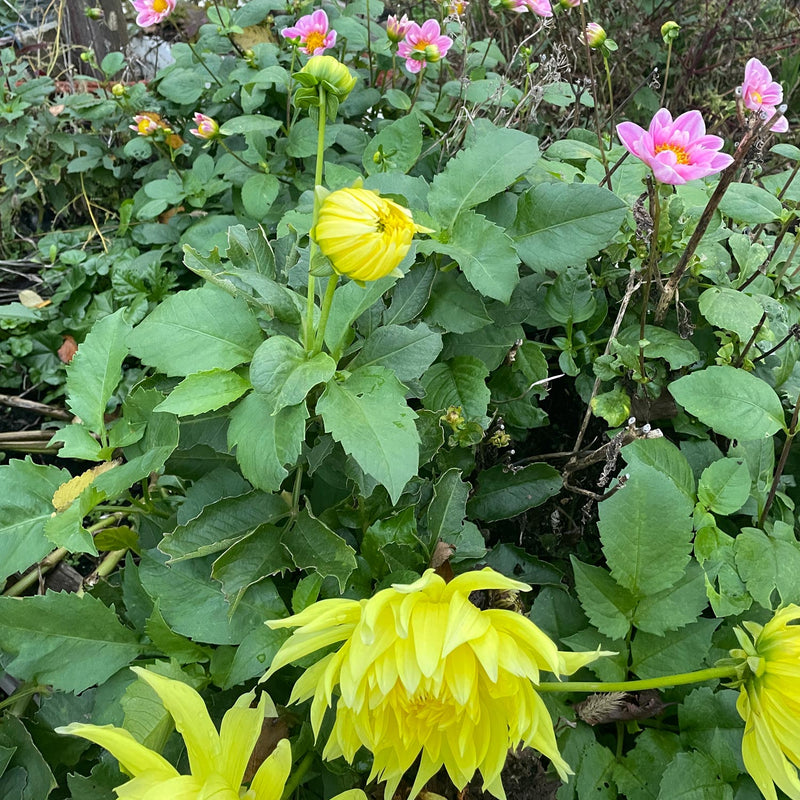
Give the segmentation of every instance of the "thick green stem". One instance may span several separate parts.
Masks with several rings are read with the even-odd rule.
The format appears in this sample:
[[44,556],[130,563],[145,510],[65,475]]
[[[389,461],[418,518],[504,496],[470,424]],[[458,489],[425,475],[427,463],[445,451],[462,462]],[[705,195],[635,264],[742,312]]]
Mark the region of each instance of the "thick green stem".
[[303,759],[298,766],[294,769],[286,782],[283,793],[280,800],[287,800],[298,787],[313,763],[314,757],[314,751],[310,751]]
[[324,298],[322,303],[319,323],[311,354],[312,357],[321,351],[324,340],[325,331],[338,279],[338,275],[334,274],[329,278]]
[[[312,219],[312,235],[309,248],[309,268],[313,264],[318,245],[313,237],[313,231],[318,219],[319,209],[319,200],[317,188],[322,186],[324,161],[326,120],[327,116],[327,105],[326,92],[323,86],[318,85],[319,97],[318,135],[315,174],[315,189]],[[306,316],[305,323],[304,342],[307,352],[312,350],[314,339],[315,278],[315,276],[309,272]]]
[[709,668],[692,672],[649,679],[617,682],[572,682],[568,681],[539,684],[535,690],[539,692],[557,692],[561,693],[576,692],[599,693],[620,691],[624,692],[667,688],[675,686],[704,682],[710,680],[732,677],[736,674],[736,666]]

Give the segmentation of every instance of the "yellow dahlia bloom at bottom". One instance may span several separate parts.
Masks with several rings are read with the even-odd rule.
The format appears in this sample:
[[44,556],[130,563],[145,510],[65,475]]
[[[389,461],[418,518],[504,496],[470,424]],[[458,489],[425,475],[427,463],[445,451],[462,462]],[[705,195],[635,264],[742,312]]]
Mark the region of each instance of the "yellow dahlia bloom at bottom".
[[[131,780],[116,788],[115,793],[123,800],[280,800],[293,762],[289,740],[281,739],[274,750],[258,769],[248,788],[241,785],[248,762],[260,735],[265,716],[276,716],[275,708],[267,695],[263,693],[257,708],[250,708],[255,693],[244,694],[225,714],[218,733],[199,694],[191,686],[134,666],[133,671],[154,689],[172,718],[186,745],[191,775],[182,775],[158,753],[139,743],[127,730],[110,725],[103,726],[75,723],[56,729],[58,733],[80,736],[105,748],[119,761],[121,769],[132,776]],[[356,790],[339,795],[335,800],[366,800],[362,791]]]
[[603,654],[562,652],[532,621],[513,611],[497,609],[480,610],[468,600],[471,592],[484,589],[523,591],[531,588],[488,569],[461,574],[448,584],[431,569],[412,585],[395,585],[366,600],[329,599],[318,602],[293,617],[266,623],[272,627],[298,627],[277,654],[265,678],[288,663],[340,641],[342,646],[305,671],[292,690],[291,703],[312,698],[311,723],[317,736],[326,708],[331,706],[334,687],[338,686],[335,724],[323,754],[329,760],[341,755],[351,762],[362,745],[375,755],[370,779],[386,780],[385,797],[391,799],[401,779],[421,753],[420,765],[409,797],[413,799],[427,782],[443,765],[459,790],[480,770],[485,790],[500,798],[505,797],[500,775],[509,749],[525,743],[549,757],[563,779],[571,772],[559,753],[549,713],[534,686],[543,670],[568,675]]
[[386,276],[396,268],[407,254],[415,232],[431,232],[428,228],[416,225],[409,210],[392,201],[380,196],[377,192],[356,187],[337,190],[327,195],[321,203],[317,222],[311,234],[323,254],[327,256],[336,272],[358,281],[374,281]]
[[782,609],[764,626],[749,622],[743,623],[753,640],[740,630],[735,631],[743,649],[731,651],[732,657],[743,660],[744,678],[737,703],[737,710],[745,722],[742,750],[745,767],[766,799],[777,800],[776,785],[792,800],[800,800],[800,779],[797,772],[800,767],[800,625],[790,623],[800,619],[800,607],[793,604]]

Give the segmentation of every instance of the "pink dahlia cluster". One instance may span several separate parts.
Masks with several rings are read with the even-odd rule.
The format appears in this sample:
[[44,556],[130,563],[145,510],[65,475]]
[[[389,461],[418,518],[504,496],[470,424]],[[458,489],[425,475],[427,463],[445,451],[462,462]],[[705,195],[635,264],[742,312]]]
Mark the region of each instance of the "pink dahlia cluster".
[[[769,69],[756,58],[750,58],[745,67],[744,83],[736,90],[741,96],[745,107],[753,111],[762,113],[766,119],[770,119],[776,112],[783,101],[783,91],[781,85],[773,80]],[[788,121],[784,116],[780,116],[769,129],[774,132],[781,133],[788,131]]]
[[302,51],[308,55],[322,55],[326,49],[332,48],[336,41],[336,31],[330,30],[329,21],[327,15],[323,10],[316,10],[312,14],[301,17],[294,26],[282,29],[280,33],[282,37],[297,42]]
[[390,40],[398,45],[398,55],[406,60],[406,68],[412,73],[417,74],[429,63],[435,63],[445,57],[453,42],[451,38],[442,34],[439,22],[434,19],[427,20],[421,26],[403,15],[401,19],[391,15],[387,20],[387,35]]
[[[631,121],[622,122],[617,127],[617,134],[627,150],[650,167],[656,179],[662,183],[676,185],[715,174],[728,167],[734,161],[731,156],[721,152],[724,142],[720,137],[706,134],[705,124],[699,111],[693,110],[684,113],[673,120],[669,111],[663,107],[657,111],[646,130]],[[769,70],[757,58],[751,58],[746,64],[744,82],[737,90],[746,108],[763,114],[766,119],[774,117],[783,98],[783,92],[779,83],[773,81]],[[788,131],[788,121],[781,115],[770,128],[774,132]]]

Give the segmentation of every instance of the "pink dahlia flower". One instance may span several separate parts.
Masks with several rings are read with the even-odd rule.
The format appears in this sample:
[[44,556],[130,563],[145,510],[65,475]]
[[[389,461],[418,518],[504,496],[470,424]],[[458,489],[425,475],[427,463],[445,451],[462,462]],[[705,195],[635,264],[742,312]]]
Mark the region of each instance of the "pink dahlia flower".
[[150,136],[156,133],[159,129],[161,127],[152,116],[145,114],[133,116],[135,124],[128,127],[136,132],[141,136]]
[[[738,89],[741,94],[745,107],[751,110],[763,113],[767,119],[772,117],[783,100],[783,91],[781,85],[773,80],[769,69],[756,58],[750,58],[746,64],[744,82]],[[782,115],[775,122],[769,130],[780,133],[788,131],[788,120]]]
[[559,0],[561,6],[565,8],[574,8],[579,6],[584,0]]
[[662,183],[676,185],[717,173],[731,164],[733,160],[729,155],[719,152],[724,143],[720,137],[705,134],[705,125],[700,112],[696,110],[688,111],[673,120],[669,111],[662,108],[654,116],[647,131],[632,122],[622,122],[617,127],[617,133],[624,146],[635,156],[651,167],[656,179]]
[[219,131],[219,124],[212,118],[199,112],[195,112],[193,118],[197,127],[190,129],[190,133],[199,138],[210,140],[216,137]]
[[387,36],[392,42],[397,43],[403,40],[405,36],[410,23],[405,13],[401,18],[391,15],[387,18],[386,27]]
[[420,26],[415,22],[410,22],[406,31],[405,40],[398,45],[398,55],[406,60],[406,68],[413,73],[417,73],[430,62],[435,63],[444,57],[453,43],[452,39],[441,34],[439,22],[434,19],[429,19]]
[[518,13],[524,13],[531,12],[541,17],[552,17],[553,13],[550,0],[503,0],[503,5],[507,8]]
[[322,10],[316,10],[312,14],[301,17],[297,22],[295,26],[286,28],[280,31],[281,35],[287,39],[299,40],[305,53],[309,55],[322,55],[326,49],[332,48],[336,41],[336,32],[329,29],[329,22],[326,13]]
[[599,24],[595,22],[591,22],[586,25],[584,33],[579,36],[580,41],[585,44],[594,49],[599,48],[607,41],[607,35],[603,27]]
[[136,24],[143,28],[152,26],[161,22],[169,16],[175,10],[176,0],[132,0],[132,4],[137,12]]

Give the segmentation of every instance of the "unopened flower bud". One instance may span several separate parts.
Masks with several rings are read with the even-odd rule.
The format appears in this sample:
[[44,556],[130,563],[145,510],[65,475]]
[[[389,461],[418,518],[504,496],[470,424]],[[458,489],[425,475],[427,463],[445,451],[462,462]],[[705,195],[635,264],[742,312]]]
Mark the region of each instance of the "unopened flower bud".
[[117,97],[121,97],[125,95],[126,91],[125,87],[122,83],[117,83],[112,86],[111,91],[113,96]]
[[665,44],[669,44],[678,38],[680,27],[675,21],[669,20],[662,25],[660,30],[662,38]]
[[584,34],[581,35],[581,41],[589,45],[590,48],[596,49],[601,47],[606,41],[607,35],[602,26],[595,22],[591,22],[587,24]]
[[99,7],[89,7],[85,9],[85,13],[86,17],[90,19],[97,20],[102,19],[104,14],[103,9]]
[[357,82],[357,77],[351,73],[349,69],[334,57],[325,55],[311,57],[304,67],[292,77],[305,88],[315,88],[321,84],[328,93],[336,95],[340,102],[347,97]]
[[424,54],[424,60],[430,63],[438,62],[441,58],[441,52],[438,46],[434,44],[429,44],[425,47]]
[[199,138],[210,140],[215,138],[219,133],[219,124],[212,118],[197,111],[193,118],[197,128],[190,129],[190,133]]

